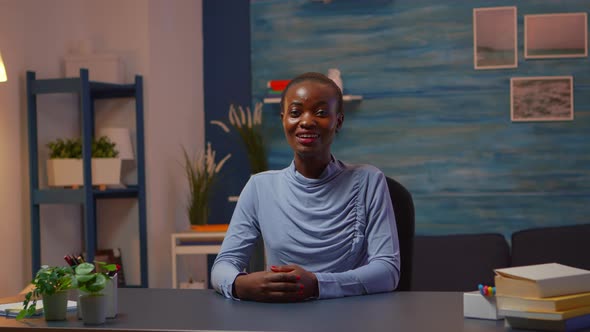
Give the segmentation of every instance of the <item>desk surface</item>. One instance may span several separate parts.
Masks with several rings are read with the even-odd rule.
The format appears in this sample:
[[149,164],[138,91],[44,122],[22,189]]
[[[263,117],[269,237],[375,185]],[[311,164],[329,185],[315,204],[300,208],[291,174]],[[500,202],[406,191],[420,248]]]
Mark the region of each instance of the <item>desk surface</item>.
[[[92,327],[92,331],[217,331],[221,330],[232,331],[456,331],[504,331],[503,321],[463,319],[462,292],[400,292],[286,304],[273,304],[235,301],[226,299],[211,290],[139,289],[119,289],[119,314],[117,318],[110,320],[104,325]],[[20,328],[24,331],[42,328],[50,329],[54,332],[63,331],[73,331],[84,328],[83,322],[77,320],[75,313],[70,313],[66,322],[45,322],[43,318],[28,319],[22,321],[6,318],[0,318],[0,331]]]

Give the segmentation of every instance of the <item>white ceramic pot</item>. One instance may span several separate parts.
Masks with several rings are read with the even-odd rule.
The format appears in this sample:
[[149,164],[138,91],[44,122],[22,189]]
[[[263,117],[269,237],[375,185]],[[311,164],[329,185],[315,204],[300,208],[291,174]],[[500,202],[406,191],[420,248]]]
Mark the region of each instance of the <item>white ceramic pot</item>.
[[46,321],[61,321],[66,320],[67,306],[68,294],[67,290],[50,295],[42,295],[43,302],[43,306],[44,316]]
[[[82,159],[48,159],[47,164],[48,186],[83,186],[83,170]],[[92,174],[92,185],[117,185],[121,183],[121,159],[117,158],[94,158],[91,160]]]
[[106,298],[103,294],[97,295],[86,294],[80,296],[79,300],[80,304],[80,308],[83,322],[87,325],[98,325],[106,323],[107,306]]
[[[118,311],[118,275],[116,275],[107,279],[107,282],[103,291],[104,296],[106,299],[106,319],[116,318]],[[78,319],[83,319],[83,314],[81,309],[80,298],[85,295],[88,295],[88,293],[78,290],[78,313],[77,315]]]

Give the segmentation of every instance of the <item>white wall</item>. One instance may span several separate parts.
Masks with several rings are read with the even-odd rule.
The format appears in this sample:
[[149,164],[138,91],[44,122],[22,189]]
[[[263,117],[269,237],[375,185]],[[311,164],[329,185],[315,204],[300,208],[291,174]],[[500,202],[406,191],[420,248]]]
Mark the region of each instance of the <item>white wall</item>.
[[21,87],[23,82],[21,69],[25,67],[21,51],[24,47],[24,34],[21,28],[24,20],[22,11],[15,5],[6,0],[0,0],[0,50],[7,68],[8,82],[0,83],[0,210],[3,214],[0,218],[0,252],[4,253],[2,260],[3,267],[0,271],[0,295],[7,295],[22,287],[25,270],[23,263],[29,261],[25,254],[28,249],[23,242],[29,225],[25,223],[28,209],[27,202],[28,193],[26,189],[28,184],[27,177],[25,141],[26,137],[25,125],[23,93]]
[[[145,0],[47,0],[0,0],[0,48],[8,68],[9,82],[0,85],[0,207],[4,214],[0,221],[0,252],[12,254],[3,256],[3,265],[13,269],[0,269],[0,296],[14,295],[28,282],[31,274],[30,268],[28,154],[24,79],[26,70],[35,70],[38,78],[60,77],[63,72],[62,56],[79,40],[89,41],[96,52],[107,52],[121,55],[125,66],[125,79],[131,82],[136,73],[144,76],[145,125],[149,274],[150,287],[170,287],[170,233],[187,228],[184,213],[184,200],[186,189],[180,163],[180,145],[194,151],[204,144],[202,67],[201,0]],[[138,281],[137,215],[134,201],[125,201],[99,204],[99,246],[122,246],[129,282]],[[62,264],[61,257],[66,253],[82,249],[79,207],[59,206],[42,207],[42,263]],[[78,131],[75,98],[69,95],[52,95],[39,97],[40,147],[52,138],[75,135]],[[128,117],[117,115],[135,107],[133,102],[114,101],[97,106],[97,124],[128,124]],[[103,108],[103,113],[116,115],[98,116]],[[46,158],[43,149],[39,157]]]

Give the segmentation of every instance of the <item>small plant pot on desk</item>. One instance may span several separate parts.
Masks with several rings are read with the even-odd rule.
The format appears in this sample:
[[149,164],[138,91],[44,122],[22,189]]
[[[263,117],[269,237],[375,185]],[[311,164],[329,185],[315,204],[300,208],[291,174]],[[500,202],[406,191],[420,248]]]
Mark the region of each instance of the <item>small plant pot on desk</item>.
[[84,324],[91,325],[98,325],[106,323],[107,303],[107,297],[103,294],[84,294],[79,297],[80,308],[79,309],[81,313]]
[[67,309],[68,293],[67,291],[61,291],[50,295],[46,294],[42,295],[44,316],[46,321],[61,321],[66,320]]
[[[95,325],[104,324],[107,317],[116,315],[117,308],[116,307],[116,292],[117,280],[116,276],[118,267],[114,264],[107,264],[103,262],[96,262],[93,264],[84,262],[76,266],[75,271],[75,275],[78,285],[79,295],[78,299],[79,307],[79,314],[86,325]],[[115,278],[109,276],[114,273]]]
[[[118,273],[113,276],[108,278],[107,282],[103,291],[104,296],[106,299],[106,318],[109,319],[116,318],[118,311]],[[80,310],[81,305],[80,300],[82,296],[90,294],[89,293],[78,290],[78,319],[83,319],[83,315],[82,310]]]

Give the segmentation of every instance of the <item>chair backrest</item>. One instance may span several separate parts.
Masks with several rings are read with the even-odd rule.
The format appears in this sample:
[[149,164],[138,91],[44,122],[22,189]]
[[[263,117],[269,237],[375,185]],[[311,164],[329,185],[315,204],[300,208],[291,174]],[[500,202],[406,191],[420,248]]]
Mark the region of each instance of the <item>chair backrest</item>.
[[411,289],[412,273],[412,265],[415,225],[415,214],[413,200],[411,194],[405,187],[395,180],[389,177],[386,177],[388,187],[394,210],[398,235],[400,250],[401,267],[400,278],[397,289],[399,291],[407,291]]
[[414,249],[412,291],[472,291],[477,290],[478,284],[494,285],[494,268],[510,267],[510,253],[508,243],[503,235],[494,233],[484,234],[466,234],[431,236],[416,236],[414,240]]
[[517,266],[547,263],[554,262],[579,268],[590,270],[590,224],[568,226],[548,227],[529,229],[518,231],[512,234],[512,265]]

